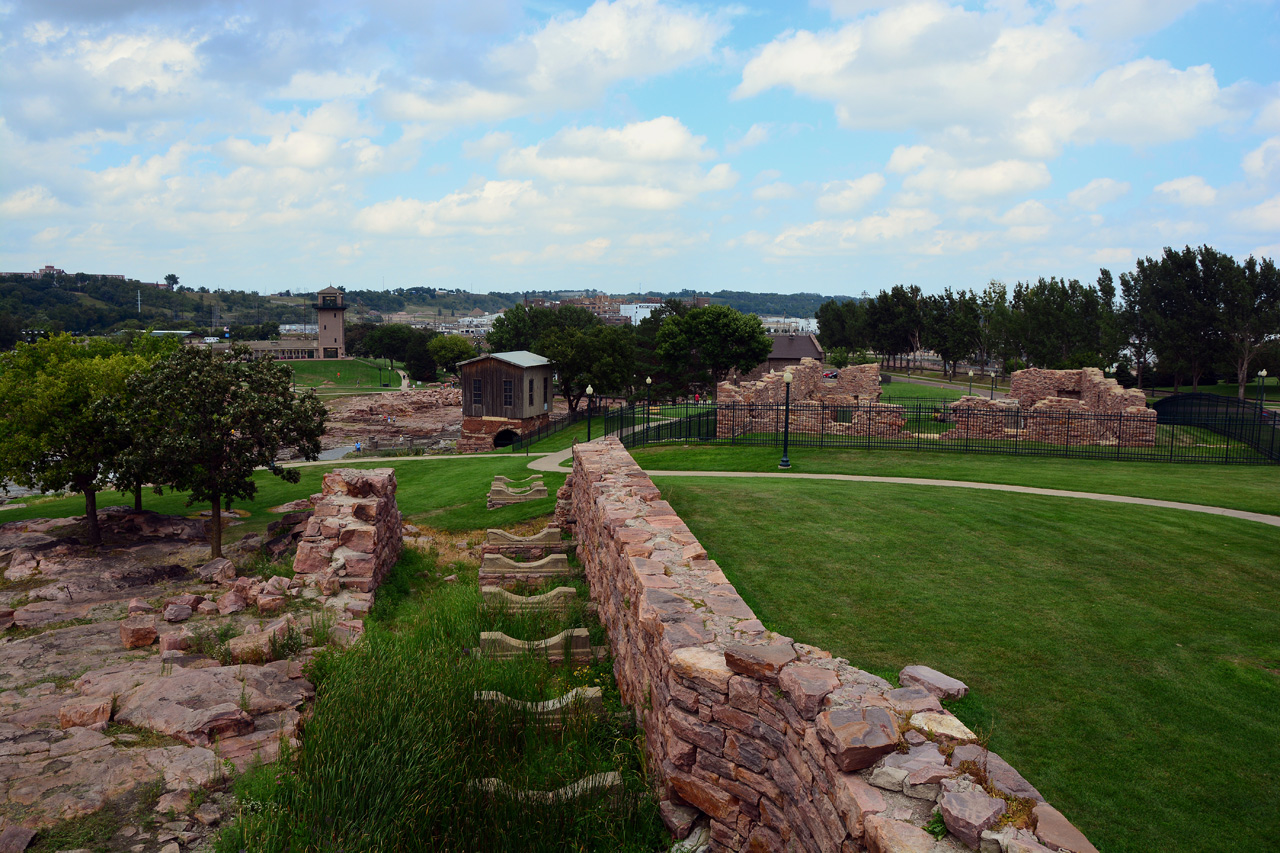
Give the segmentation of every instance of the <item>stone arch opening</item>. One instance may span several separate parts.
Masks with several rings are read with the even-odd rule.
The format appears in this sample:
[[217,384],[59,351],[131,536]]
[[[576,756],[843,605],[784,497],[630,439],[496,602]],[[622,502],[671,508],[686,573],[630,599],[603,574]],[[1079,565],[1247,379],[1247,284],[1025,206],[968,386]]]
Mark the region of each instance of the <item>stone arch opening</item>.
[[519,433],[511,429],[503,429],[494,436],[493,443],[496,448],[508,447],[515,443],[519,438]]

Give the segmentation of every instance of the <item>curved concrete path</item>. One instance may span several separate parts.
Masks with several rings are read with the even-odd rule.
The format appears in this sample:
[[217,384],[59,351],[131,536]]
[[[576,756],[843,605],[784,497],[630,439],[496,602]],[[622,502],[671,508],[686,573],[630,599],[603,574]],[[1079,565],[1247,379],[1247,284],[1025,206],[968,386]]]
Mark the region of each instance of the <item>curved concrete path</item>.
[[[1280,527],[1280,516],[1198,504],[1102,493],[1083,492],[971,481],[836,474],[659,470],[644,469],[650,477],[763,478],[785,478],[971,489],[1079,499],[1187,511],[1228,517]],[[562,466],[572,457],[572,448],[549,453],[530,454],[528,468],[534,471],[568,473],[570,469]],[[391,457],[358,460],[364,462],[475,458],[508,458],[491,454],[467,454],[417,457]],[[331,462],[293,463],[298,466],[335,464]]]

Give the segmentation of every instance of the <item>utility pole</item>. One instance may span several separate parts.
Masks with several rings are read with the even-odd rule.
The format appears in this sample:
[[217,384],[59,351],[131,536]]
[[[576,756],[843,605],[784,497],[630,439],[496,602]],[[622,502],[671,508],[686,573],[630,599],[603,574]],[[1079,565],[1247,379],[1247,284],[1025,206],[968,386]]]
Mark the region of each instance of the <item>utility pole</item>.
[[138,314],[141,315],[141,292],[138,288],[137,295],[137,306]]

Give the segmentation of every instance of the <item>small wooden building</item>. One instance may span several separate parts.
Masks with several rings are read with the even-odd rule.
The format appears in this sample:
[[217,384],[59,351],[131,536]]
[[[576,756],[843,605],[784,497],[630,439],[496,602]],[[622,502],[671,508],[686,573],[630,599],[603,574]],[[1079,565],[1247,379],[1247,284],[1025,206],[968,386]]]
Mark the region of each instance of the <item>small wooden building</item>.
[[458,445],[459,452],[477,452],[510,445],[520,436],[537,429],[549,422],[554,392],[554,377],[550,362],[544,357],[525,351],[486,354],[458,364],[461,381],[463,416],[462,435]]

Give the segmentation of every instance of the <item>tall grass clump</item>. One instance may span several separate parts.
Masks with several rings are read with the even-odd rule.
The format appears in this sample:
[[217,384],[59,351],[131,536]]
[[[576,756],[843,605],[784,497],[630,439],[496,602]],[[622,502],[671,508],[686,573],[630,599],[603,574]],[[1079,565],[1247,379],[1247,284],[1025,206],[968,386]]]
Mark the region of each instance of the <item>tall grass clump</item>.
[[[552,667],[544,660],[489,661],[473,655],[481,630],[492,630],[492,614],[481,613],[478,589],[472,584],[415,583],[376,619],[369,619],[364,640],[329,661],[319,682],[314,716],[302,732],[302,747],[293,755],[258,771],[240,789],[240,813],[219,839],[219,853],[294,851],[537,851],[588,850],[653,851],[662,847],[664,835],[644,772],[642,737],[622,714],[607,714],[604,719],[576,717],[561,730],[543,726],[510,709],[491,710],[475,702],[476,690],[496,690],[529,702],[555,698],[574,686],[612,683],[607,663],[577,667]],[[480,790],[474,783],[493,776],[518,789],[553,790],[589,775],[614,770],[623,775],[625,792],[550,806],[534,805]],[[428,557],[407,553],[396,573],[420,576]],[[538,623],[524,629],[556,633],[568,625]],[[611,709],[620,710],[615,687],[609,696]]]

